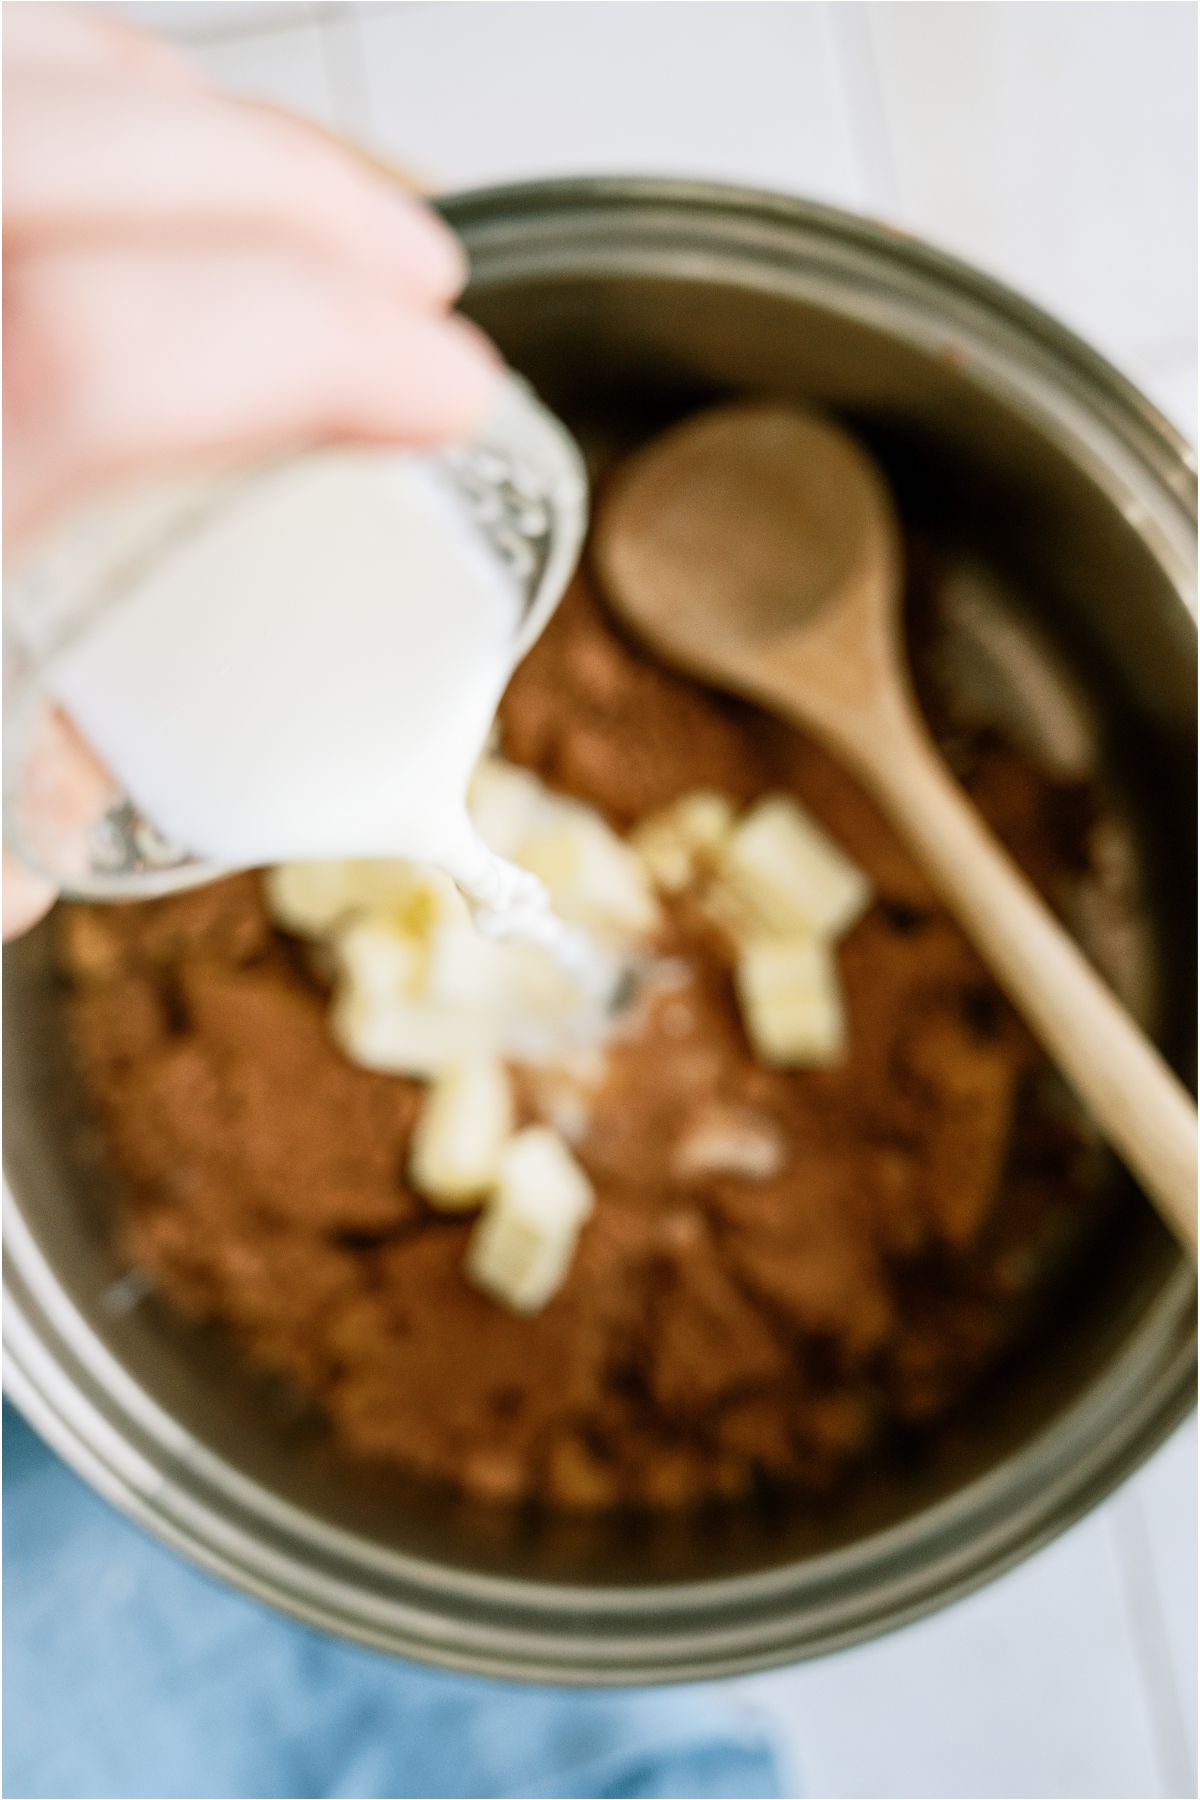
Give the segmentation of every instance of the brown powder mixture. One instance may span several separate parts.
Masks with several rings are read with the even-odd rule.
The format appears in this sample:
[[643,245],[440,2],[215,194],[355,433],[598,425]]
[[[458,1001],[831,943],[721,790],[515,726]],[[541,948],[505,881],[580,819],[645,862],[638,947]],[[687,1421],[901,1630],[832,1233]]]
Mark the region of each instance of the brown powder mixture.
[[[183,1310],[227,1327],[249,1358],[320,1404],[344,1448],[486,1496],[579,1507],[692,1504],[773,1481],[824,1489],[893,1428],[939,1417],[993,1364],[1029,1311],[1053,1247],[1070,1236],[1086,1206],[1082,1140],[1049,1101],[1039,1055],[904,851],[851,781],[794,733],[645,661],[619,638],[581,580],[514,681],[503,710],[504,753],[601,808],[619,829],[700,785],[748,802],[768,789],[792,789],[875,878],[879,899],[839,949],[852,1039],[849,1064],[835,1072],[767,1073],[748,1054],[722,944],[682,903],[671,913],[666,943],[695,962],[695,980],[656,1001],[643,1035],[616,1048],[579,1153],[598,1194],[566,1286],[538,1317],[518,1318],[471,1288],[461,1272],[471,1222],[433,1214],[405,1183],[406,1148],[422,1089],[348,1065],[326,1034],[326,996],[293,947],[269,926],[254,875],[137,908],[63,909],[63,940],[78,1051],[124,1189],[129,1253]],[[1079,793],[1054,786],[996,741],[975,740],[966,779],[974,799],[1043,891],[1060,898],[1081,838]],[[688,1172],[688,1136],[748,1120],[783,1136],[787,1172],[765,1181]],[[534,1117],[537,1082],[525,1079],[524,1116]]]

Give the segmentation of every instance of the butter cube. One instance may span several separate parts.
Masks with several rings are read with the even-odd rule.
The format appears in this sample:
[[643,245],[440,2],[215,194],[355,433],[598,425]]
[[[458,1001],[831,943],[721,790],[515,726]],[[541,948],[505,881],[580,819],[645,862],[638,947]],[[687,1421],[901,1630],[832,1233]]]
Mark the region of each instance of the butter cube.
[[472,779],[468,804],[472,820],[487,845],[540,879],[548,890],[555,910],[566,921],[603,933],[639,936],[654,930],[659,920],[651,886],[638,858],[595,810],[574,799],[554,792],[529,771],[495,756],[481,761]]
[[602,934],[639,937],[653,932],[659,923],[659,910],[649,879],[638,857],[599,816],[580,806],[547,828],[533,833],[518,848],[515,859],[544,883],[556,912],[565,921]]
[[476,769],[469,788],[468,811],[474,826],[490,849],[502,856],[515,859],[520,845],[534,831],[545,826],[552,812],[554,797],[531,771],[495,756],[483,758]]
[[268,911],[274,923],[294,935],[316,939],[324,935],[354,907],[352,865],[344,861],[284,863],[266,872],[265,891]]
[[835,959],[827,942],[809,935],[759,939],[743,946],[736,965],[735,980],[742,1017],[755,1056],[765,1066],[779,1068],[831,1067],[844,1060],[847,1044],[845,1015]]
[[267,909],[274,923],[294,935],[314,939],[326,937],[346,921],[366,911],[386,911],[401,915],[414,912],[413,924],[428,911],[440,916],[456,909],[465,912],[465,904],[447,877],[397,858],[284,863],[265,873]]
[[337,932],[333,940],[334,963],[343,989],[372,1004],[381,1005],[415,994],[421,985],[427,962],[427,949],[420,936],[400,928],[397,923],[386,918],[366,916],[356,918]]
[[517,1313],[539,1312],[560,1288],[567,1275],[580,1228],[593,1205],[592,1185],[561,1138],[547,1127],[529,1127],[512,1138],[501,1153],[498,1181],[492,1198],[471,1237],[466,1260],[466,1276],[477,1287]]
[[872,891],[869,879],[797,802],[786,795],[769,796],[755,805],[731,831],[719,855],[713,910],[727,919],[738,937],[808,933],[831,939],[844,935],[869,905]]
[[502,1150],[513,1131],[513,1106],[509,1079],[503,1065],[491,1058],[479,1057],[449,1066],[435,1080],[426,1096],[414,1134],[408,1171],[415,1187],[438,1209],[450,1211],[466,1209],[481,1201],[497,1181]]
[[336,996],[329,1018],[332,1036],[345,1055],[358,1066],[379,1072],[428,1079],[480,1052],[481,1037],[478,1021],[472,1013],[448,1010],[423,998],[397,999],[381,1004],[347,989]]
[[630,835],[630,845],[640,857],[655,885],[664,893],[679,893],[688,887],[704,864],[715,859],[731,828],[735,809],[728,797],[712,790],[696,790],[642,821]]

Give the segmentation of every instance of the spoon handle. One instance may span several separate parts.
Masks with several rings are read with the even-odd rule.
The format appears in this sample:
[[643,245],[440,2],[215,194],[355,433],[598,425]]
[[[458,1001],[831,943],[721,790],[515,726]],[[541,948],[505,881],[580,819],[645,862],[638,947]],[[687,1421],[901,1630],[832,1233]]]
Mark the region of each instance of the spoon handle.
[[887,730],[863,730],[844,746],[858,773],[913,848],[917,858],[1012,1001],[1084,1105],[1182,1243],[1195,1255],[1197,1244],[1197,1114],[1190,1095],[985,826],[951,776],[919,720],[906,713],[889,717]]

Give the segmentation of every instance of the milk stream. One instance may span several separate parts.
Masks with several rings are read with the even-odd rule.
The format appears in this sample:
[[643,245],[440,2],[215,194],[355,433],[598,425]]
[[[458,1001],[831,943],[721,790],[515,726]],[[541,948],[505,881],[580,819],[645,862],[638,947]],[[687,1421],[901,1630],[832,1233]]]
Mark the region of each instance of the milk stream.
[[550,914],[540,882],[490,852],[469,824],[466,791],[512,669],[523,596],[471,536],[434,472],[402,454],[339,451],[301,459],[258,476],[150,562],[129,589],[52,665],[48,684],[142,811],[165,836],[202,858],[230,867],[340,858],[397,857],[440,867],[460,885],[485,930],[541,943],[587,983],[604,980],[584,938]]

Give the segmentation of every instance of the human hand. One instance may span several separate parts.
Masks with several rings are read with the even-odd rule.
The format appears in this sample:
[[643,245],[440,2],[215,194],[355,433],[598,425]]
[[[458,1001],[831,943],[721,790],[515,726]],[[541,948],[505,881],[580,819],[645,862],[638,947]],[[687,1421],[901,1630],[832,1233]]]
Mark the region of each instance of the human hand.
[[[160,472],[213,458],[254,457],[336,440],[426,445],[470,435],[486,411],[500,363],[477,330],[449,311],[465,282],[465,260],[458,242],[436,216],[301,120],[222,97],[172,49],[115,21],[62,7],[27,4],[4,9],[4,476],[6,548],[18,544],[96,487],[146,469]],[[26,928],[51,903],[52,892],[6,859],[4,935]]]

